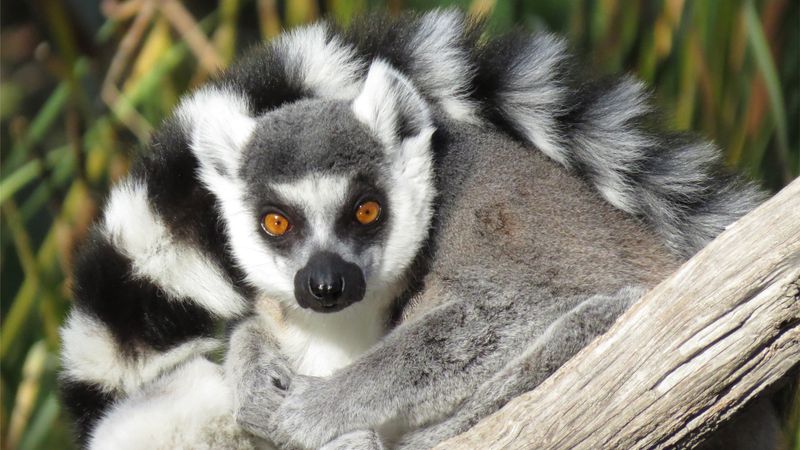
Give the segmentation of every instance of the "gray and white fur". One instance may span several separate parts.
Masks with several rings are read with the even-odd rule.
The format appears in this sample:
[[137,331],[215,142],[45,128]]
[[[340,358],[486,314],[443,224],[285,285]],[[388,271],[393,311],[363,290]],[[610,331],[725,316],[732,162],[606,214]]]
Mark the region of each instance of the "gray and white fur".
[[[455,11],[439,11],[408,19],[368,18],[343,31],[324,24],[300,28],[253,52],[214,83],[185,98],[128,179],[113,190],[102,218],[79,255],[75,278],[76,306],[63,330],[63,394],[77,421],[81,441],[91,448],[236,448],[277,446],[288,448],[425,448],[460,432],[522,392],[533,388],[597,335],[603,333],[627,306],[764,197],[756,188],[725,172],[713,145],[655,129],[645,87],[630,78],[600,84],[578,78],[563,41],[553,36],[518,34],[478,40],[481,30]],[[231,333],[224,367],[204,358],[219,347],[213,323],[243,318]],[[293,223],[285,236],[270,236],[259,226],[264,215],[278,211]],[[353,220],[354,209],[368,199],[382,206],[377,222],[364,227]],[[315,295],[313,280],[343,280],[334,296]]]

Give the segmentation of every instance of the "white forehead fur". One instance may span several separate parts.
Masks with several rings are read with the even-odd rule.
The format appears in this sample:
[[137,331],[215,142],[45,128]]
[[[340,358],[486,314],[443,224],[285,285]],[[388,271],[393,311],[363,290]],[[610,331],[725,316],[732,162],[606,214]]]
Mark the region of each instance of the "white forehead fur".
[[322,248],[329,247],[334,237],[334,223],[346,197],[350,183],[348,177],[318,174],[313,174],[295,182],[283,184],[274,184],[270,186],[281,196],[284,201],[301,209],[307,223],[307,228],[312,234],[308,243],[311,247]]

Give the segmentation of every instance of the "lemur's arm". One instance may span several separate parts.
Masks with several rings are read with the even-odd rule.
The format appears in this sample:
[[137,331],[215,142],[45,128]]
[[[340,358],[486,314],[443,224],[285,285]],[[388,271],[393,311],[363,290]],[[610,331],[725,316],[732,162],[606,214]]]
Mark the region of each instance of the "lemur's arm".
[[454,414],[441,422],[410,433],[399,445],[399,449],[413,449],[430,448],[443,441],[467,430],[483,418],[495,412],[515,397],[532,390],[598,336],[604,333],[624,310],[644,294],[644,289],[627,288],[611,296],[599,295],[591,297],[551,324],[541,336],[527,346],[526,350],[486,381],[461,405]]
[[[615,295],[553,300],[541,293],[531,293],[525,302],[513,295],[498,295],[488,299],[463,299],[452,301],[427,313],[414,322],[401,325],[364,357],[326,379],[299,378],[299,382],[291,382],[288,394],[278,409],[264,415],[259,423],[249,425],[251,430],[284,446],[315,449],[334,437],[354,430],[375,428],[392,420],[401,419],[416,427],[434,423],[453,414],[461,404],[465,405],[454,420],[417,437],[423,442],[449,436],[503,404],[508,398],[537,384],[590,340],[604,331],[641,291],[626,289]],[[511,374],[529,364],[531,372],[541,375],[530,378],[519,372],[504,384],[495,384],[491,381],[496,374]],[[519,359],[504,369],[505,362],[524,352],[533,345],[525,354],[532,357]],[[551,314],[556,322],[546,330],[541,327],[553,321],[544,319],[542,314]],[[557,305],[560,309],[543,312],[542,305]],[[474,402],[467,401],[477,389],[481,392]],[[542,361],[533,360],[534,354],[545,357]],[[262,384],[261,389],[271,388]]]

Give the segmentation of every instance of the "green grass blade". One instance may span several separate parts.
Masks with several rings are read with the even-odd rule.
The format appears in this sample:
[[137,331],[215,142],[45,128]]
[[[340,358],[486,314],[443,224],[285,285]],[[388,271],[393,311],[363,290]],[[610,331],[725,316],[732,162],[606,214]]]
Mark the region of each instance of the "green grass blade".
[[30,154],[30,148],[41,140],[63,110],[66,104],[70,94],[70,86],[69,82],[65,81],[60,83],[53,93],[52,93],[31,123],[29,128],[22,138],[13,147],[11,153],[4,162],[2,171],[1,172],[4,179],[7,174],[19,167],[23,162],[26,156]]
[[[787,119],[783,101],[784,97],[775,66],[766,37],[753,1],[748,0],[745,5],[744,13],[748,32],[748,40],[752,50],[759,70],[764,78],[767,89],[772,116],[775,121],[779,156],[784,167],[788,168],[789,154]],[[757,155],[759,161],[763,159],[763,150],[761,155]],[[790,181],[790,177],[784,180],[786,182]]]
[[[43,165],[41,160],[37,159],[28,162],[0,181],[0,205],[10,198],[23,187],[34,180],[42,174]],[[47,160],[45,165],[49,168],[53,168],[65,155],[68,149],[67,147],[62,147],[48,153]]]
[[38,409],[22,439],[18,448],[20,450],[30,450],[39,449],[51,431],[51,427],[58,417],[60,411],[60,407],[58,397],[54,392],[50,392],[47,396],[42,404]]
[[28,426],[28,420],[33,411],[41,386],[41,380],[47,358],[46,347],[44,341],[39,341],[32,346],[25,359],[23,366],[23,378],[17,390],[7,432],[5,445],[9,448],[16,448]]

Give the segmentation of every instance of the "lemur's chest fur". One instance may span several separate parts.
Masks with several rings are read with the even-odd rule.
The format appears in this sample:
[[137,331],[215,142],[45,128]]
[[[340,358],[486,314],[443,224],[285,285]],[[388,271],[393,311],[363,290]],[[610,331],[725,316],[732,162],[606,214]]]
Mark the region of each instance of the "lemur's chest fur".
[[297,373],[309,376],[327,376],[339,369],[348,365],[375,344],[387,332],[387,304],[379,301],[365,301],[339,312],[331,314],[310,313],[304,310],[294,309],[276,315],[274,311],[259,309],[260,314],[265,315],[279,327],[279,332],[275,334],[285,355],[290,358],[290,362]]

